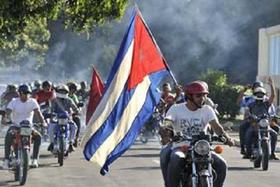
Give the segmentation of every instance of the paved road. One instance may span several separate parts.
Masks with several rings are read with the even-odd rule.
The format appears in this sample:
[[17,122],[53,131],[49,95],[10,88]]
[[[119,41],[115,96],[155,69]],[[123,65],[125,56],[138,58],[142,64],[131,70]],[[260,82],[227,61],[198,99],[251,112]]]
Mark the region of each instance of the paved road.
[[[65,166],[59,168],[55,158],[46,151],[46,143],[42,148],[40,162],[40,167],[36,169],[30,169],[27,182],[25,186],[32,187],[74,187],[78,186],[119,187],[162,187],[163,185],[159,164],[159,156],[160,146],[156,140],[151,140],[148,144],[144,145],[139,142],[136,142],[129,151],[112,165],[109,175],[104,176],[100,176],[98,170],[90,163],[85,161],[81,153],[81,149],[77,149],[65,162]],[[241,159],[237,146],[232,148],[226,147],[223,156],[227,161],[229,166],[228,174],[225,186],[230,187],[242,186],[247,187],[253,186],[256,187],[272,187],[279,186],[280,182],[279,173],[280,175],[280,161],[272,161],[270,166],[269,171],[265,172],[257,169],[252,169],[252,164],[247,160]],[[13,181],[13,174],[8,171],[0,170],[0,186],[15,186],[18,184]],[[0,157],[3,157],[3,144],[0,144]]]

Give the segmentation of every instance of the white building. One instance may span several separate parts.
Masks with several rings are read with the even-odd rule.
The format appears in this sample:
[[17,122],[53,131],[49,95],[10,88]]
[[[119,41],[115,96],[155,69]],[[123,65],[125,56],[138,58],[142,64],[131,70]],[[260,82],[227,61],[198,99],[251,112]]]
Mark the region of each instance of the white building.
[[[276,96],[275,103],[278,107],[280,104],[280,25],[279,25],[267,28],[261,28],[259,31],[259,41],[258,62],[258,67],[257,80],[263,81],[265,84],[267,81],[267,76],[271,76],[274,81],[276,89]],[[267,90],[270,91],[270,90],[267,86]]]

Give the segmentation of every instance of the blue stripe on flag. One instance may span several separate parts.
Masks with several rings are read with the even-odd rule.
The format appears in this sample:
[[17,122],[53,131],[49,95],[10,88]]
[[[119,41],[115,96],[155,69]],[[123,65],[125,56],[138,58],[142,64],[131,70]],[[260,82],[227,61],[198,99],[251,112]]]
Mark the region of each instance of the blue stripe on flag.
[[134,93],[135,89],[133,89],[129,91],[128,92],[125,85],[125,88],[118,100],[111,113],[106,120],[102,125],[97,131],[88,141],[84,149],[84,154],[86,159],[89,161],[96,151],[104,142],[110,135],[114,130],[120,119],[126,107]]
[[122,41],[121,45],[119,49],[118,54],[114,62],[113,66],[111,70],[108,78],[106,82],[105,93],[111,82],[113,80],[116,73],[117,72],[120,65],[124,57],[127,52],[128,49],[131,44],[131,43],[134,38],[135,22],[136,10],[134,13],[134,16],[132,16],[129,27]]
[[151,81],[151,85],[147,93],[146,100],[142,108],[136,117],[131,127],[128,132],[122,140],[110,154],[107,158],[106,162],[101,170],[101,174],[104,175],[108,170],[108,166],[115,160],[120,156],[133,144],[139,133],[141,128],[150,117],[152,115],[154,108],[158,103],[162,94],[157,91],[157,86],[163,77],[167,75],[169,71],[163,70],[149,75],[149,77]]

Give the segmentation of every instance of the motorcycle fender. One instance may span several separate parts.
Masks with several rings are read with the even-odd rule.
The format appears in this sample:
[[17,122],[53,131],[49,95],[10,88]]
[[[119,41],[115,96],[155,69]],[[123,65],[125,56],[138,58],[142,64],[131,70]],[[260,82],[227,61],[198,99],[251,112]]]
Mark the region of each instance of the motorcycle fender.
[[208,170],[204,169],[204,170],[199,171],[199,176],[205,176],[210,177],[210,174]]
[[176,155],[180,157],[181,158],[186,158],[186,156],[183,152],[179,151],[176,151],[175,154]]

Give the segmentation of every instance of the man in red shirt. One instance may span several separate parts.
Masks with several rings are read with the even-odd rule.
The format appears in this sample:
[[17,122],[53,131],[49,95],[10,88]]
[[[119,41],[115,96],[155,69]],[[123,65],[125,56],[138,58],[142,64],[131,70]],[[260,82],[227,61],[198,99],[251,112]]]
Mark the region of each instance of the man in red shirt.
[[49,81],[45,81],[42,83],[42,87],[43,89],[39,91],[36,93],[35,93],[34,97],[37,101],[39,104],[40,105],[42,103],[47,102],[53,99],[54,97],[55,99],[55,94],[51,87],[52,87],[52,83]]

